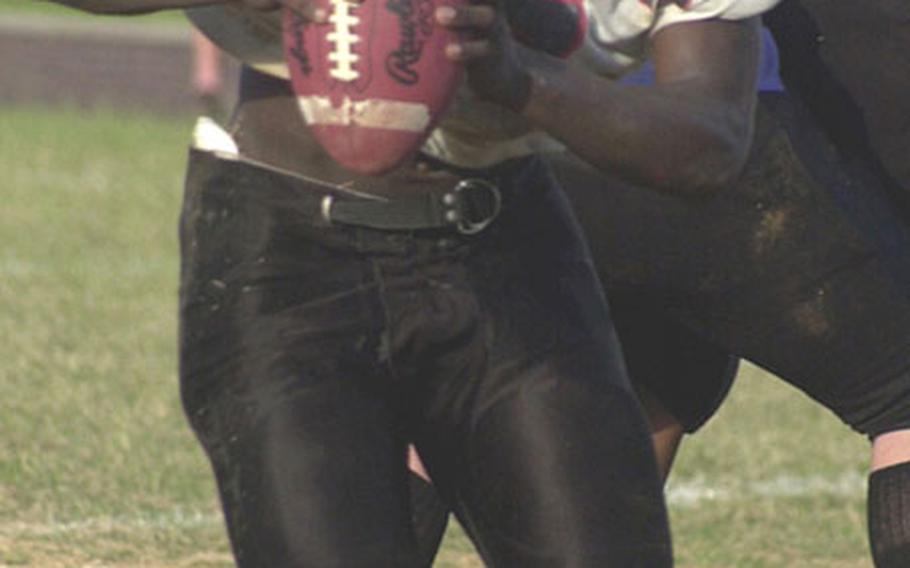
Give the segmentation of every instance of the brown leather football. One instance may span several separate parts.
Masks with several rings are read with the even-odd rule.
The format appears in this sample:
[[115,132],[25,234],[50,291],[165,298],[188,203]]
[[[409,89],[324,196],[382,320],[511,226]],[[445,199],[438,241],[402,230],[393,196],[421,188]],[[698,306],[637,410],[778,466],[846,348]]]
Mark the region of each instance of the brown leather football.
[[436,24],[434,14],[438,6],[466,0],[316,0],[329,14],[328,23],[312,24],[288,9],[284,15],[284,51],[292,82],[302,114],[316,137],[330,155],[344,167],[361,174],[379,174],[394,168],[421,146],[452,99],[460,83],[462,66],[444,57],[444,48],[453,38],[453,32]]

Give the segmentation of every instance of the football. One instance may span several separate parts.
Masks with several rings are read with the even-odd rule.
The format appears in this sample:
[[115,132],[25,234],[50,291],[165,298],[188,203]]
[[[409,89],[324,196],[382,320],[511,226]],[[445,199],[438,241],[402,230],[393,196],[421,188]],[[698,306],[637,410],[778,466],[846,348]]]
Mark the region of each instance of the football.
[[283,46],[292,84],[304,119],[328,154],[341,165],[359,174],[374,175],[393,169],[421,146],[452,99],[461,79],[462,66],[445,58],[444,47],[453,37],[453,32],[437,25],[434,18],[435,9],[443,4],[452,5],[466,0],[316,0],[329,14],[328,23],[311,24],[295,12],[285,9],[283,21]]

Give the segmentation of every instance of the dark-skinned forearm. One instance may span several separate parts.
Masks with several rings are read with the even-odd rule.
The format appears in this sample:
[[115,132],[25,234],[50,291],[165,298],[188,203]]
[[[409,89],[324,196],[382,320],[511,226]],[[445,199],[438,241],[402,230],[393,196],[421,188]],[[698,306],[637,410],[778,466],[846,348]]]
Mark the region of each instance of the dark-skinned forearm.
[[576,154],[601,170],[615,173],[631,181],[679,195],[699,195],[709,193],[726,185],[739,173],[747,157],[751,138],[752,114],[735,105],[706,96],[695,86],[686,83],[641,87],[624,85],[571,68],[561,61],[532,54],[530,90],[522,112],[527,118],[562,142]]
[[170,9],[177,9],[221,3],[225,0],[45,0],[61,4],[80,10],[96,14],[117,14],[122,15],[141,14]]

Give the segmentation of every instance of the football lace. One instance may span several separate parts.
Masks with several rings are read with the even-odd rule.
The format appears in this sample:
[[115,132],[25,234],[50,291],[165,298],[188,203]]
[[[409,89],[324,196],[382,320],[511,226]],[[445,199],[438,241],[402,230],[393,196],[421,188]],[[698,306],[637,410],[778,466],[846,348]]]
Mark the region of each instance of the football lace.
[[333,30],[327,34],[327,38],[334,46],[332,52],[327,56],[333,65],[329,70],[329,74],[332,78],[342,81],[353,81],[359,78],[359,73],[355,66],[360,57],[353,50],[353,46],[360,41],[360,37],[352,29],[361,21],[354,13],[360,3],[347,0],[331,0],[332,9],[329,18],[329,23],[333,26]]

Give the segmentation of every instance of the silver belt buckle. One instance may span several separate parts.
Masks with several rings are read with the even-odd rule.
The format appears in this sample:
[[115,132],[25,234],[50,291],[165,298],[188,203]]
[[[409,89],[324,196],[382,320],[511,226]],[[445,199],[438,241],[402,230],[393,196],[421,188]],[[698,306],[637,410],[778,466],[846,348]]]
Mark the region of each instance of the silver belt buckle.
[[[443,203],[449,208],[445,214],[446,220],[454,225],[461,234],[470,235],[481,232],[494,221],[501,211],[502,199],[501,193],[498,187],[490,182],[477,178],[469,178],[459,182],[452,191],[443,197]],[[465,200],[469,191],[487,191],[492,198],[492,210],[485,218],[478,220],[469,218],[466,214]]]

